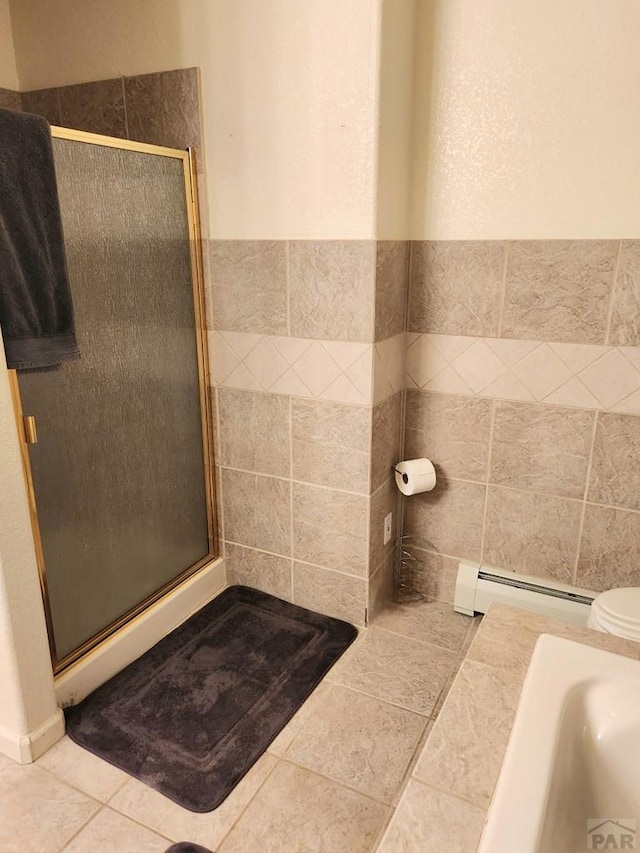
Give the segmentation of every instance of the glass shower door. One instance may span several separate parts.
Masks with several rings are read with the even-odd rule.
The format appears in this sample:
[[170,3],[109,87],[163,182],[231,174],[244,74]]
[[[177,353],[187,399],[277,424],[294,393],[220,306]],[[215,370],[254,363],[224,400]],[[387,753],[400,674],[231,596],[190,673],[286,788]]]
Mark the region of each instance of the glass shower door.
[[128,143],[97,144],[86,133],[73,138],[54,138],[54,156],[81,359],[53,370],[19,373],[19,385],[24,415],[35,415],[39,442],[28,447],[43,557],[43,582],[56,668],[70,661],[151,599],[213,555],[213,535],[207,413],[200,310],[193,278],[193,233],[185,182],[189,164],[187,154]]

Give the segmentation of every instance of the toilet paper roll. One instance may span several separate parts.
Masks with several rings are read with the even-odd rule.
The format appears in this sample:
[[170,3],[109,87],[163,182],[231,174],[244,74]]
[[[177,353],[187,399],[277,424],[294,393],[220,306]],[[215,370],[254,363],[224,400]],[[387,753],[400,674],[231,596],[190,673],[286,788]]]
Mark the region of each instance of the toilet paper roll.
[[436,484],[436,472],[433,464],[429,459],[423,458],[400,461],[395,467],[395,475],[396,485],[403,495],[412,495],[432,490]]

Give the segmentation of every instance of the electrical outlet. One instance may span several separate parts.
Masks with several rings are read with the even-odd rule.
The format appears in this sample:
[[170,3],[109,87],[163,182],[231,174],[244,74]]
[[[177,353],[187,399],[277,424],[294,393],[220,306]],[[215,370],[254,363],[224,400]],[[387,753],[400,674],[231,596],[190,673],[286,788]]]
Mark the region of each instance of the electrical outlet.
[[391,538],[392,532],[393,513],[391,512],[385,516],[384,521],[384,529],[383,544],[387,544]]

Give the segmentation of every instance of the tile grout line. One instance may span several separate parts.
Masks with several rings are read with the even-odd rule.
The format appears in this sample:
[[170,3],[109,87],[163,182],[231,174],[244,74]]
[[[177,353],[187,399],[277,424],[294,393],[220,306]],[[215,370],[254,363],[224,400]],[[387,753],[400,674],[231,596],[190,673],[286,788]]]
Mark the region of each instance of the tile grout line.
[[607,322],[604,336],[605,346],[610,345],[611,329],[618,286],[618,279],[621,261],[622,251],[622,240],[619,240],[614,267],[613,279],[611,286],[610,302],[608,310]]
[[66,840],[62,847],[60,847],[58,853],[63,853],[68,847],[82,832],[100,813],[106,806],[106,804],[100,803],[100,807],[90,816],[88,820],[83,823],[72,835],[71,837]]
[[338,575],[341,577],[347,577],[358,581],[365,582],[367,578],[363,575],[357,575],[345,572],[338,569],[332,568],[297,558],[294,558],[289,555],[280,554],[273,552],[267,551],[258,547],[244,543],[236,542],[235,540],[225,539],[226,544],[231,545],[253,551],[270,556],[277,557],[281,559],[293,559],[303,565]]
[[389,808],[390,804],[379,797],[365,792],[345,782],[320,771],[316,769],[312,769],[305,765],[299,764],[283,755],[278,761],[289,765],[295,768],[319,777],[367,799]]
[[[259,793],[276,770],[281,761],[279,757],[271,753],[267,750],[262,754],[261,758],[268,754],[275,759],[273,767],[268,772],[260,785],[256,789],[243,808],[239,812],[236,818],[229,827],[228,831],[223,834],[216,846],[216,850],[219,850],[225,841],[229,837],[232,832],[238,825],[241,819],[247,811],[249,807],[257,797]],[[248,770],[249,774],[255,765],[255,764]]]
[[293,474],[293,398],[289,395],[289,468],[290,486],[289,490],[290,512],[290,540],[289,544],[290,550],[290,588],[291,602],[294,602],[295,589],[294,586],[294,516]]
[[372,529],[372,504],[373,496],[377,491],[372,493],[373,457],[373,449],[374,433],[373,426],[375,406],[372,405],[369,410],[368,427],[368,445],[369,449],[368,460],[368,491],[366,511],[366,519],[367,543],[365,585],[364,618],[364,625],[367,626],[371,615],[370,611],[371,597],[370,593],[371,589],[371,580],[374,573],[371,572],[371,557],[373,536]]
[[493,400],[492,405],[491,420],[488,445],[488,454],[486,470],[486,478],[484,502],[480,548],[480,564],[484,559],[484,553],[486,541],[486,529],[488,512],[489,498],[489,485],[491,477],[491,467],[496,415],[496,401]]
[[[220,465],[219,468],[238,473],[244,474],[277,480],[284,482],[292,482],[304,486],[320,489],[324,491],[336,492],[357,497],[367,498],[370,496],[365,492],[357,492],[326,485],[296,479],[292,477],[288,477],[281,475],[272,474],[235,467],[228,465]],[[388,483],[389,477],[375,492],[379,491],[382,487]]]
[[[213,386],[213,390],[215,399],[215,406],[217,442],[219,451],[220,459],[216,465],[215,450],[215,440],[216,436],[214,436],[214,458],[213,456],[214,468],[213,474],[214,482],[214,488],[217,490],[219,483],[219,528],[218,532],[220,540],[223,544],[225,540],[224,511],[224,492],[222,472],[223,468],[222,463],[223,451],[221,431],[221,423],[219,389],[218,386]],[[216,468],[218,468],[220,476],[216,478]]]
[[439,787],[431,782],[425,782],[415,776],[413,780],[434,791],[457,800],[467,805],[469,805],[486,815],[489,809],[490,802],[481,806],[478,802],[447,789]]
[[[441,645],[433,640],[422,640],[410,635],[377,624],[374,626],[377,631],[382,631],[389,634],[424,646],[424,645],[459,656],[463,648],[464,639],[461,643],[458,649],[452,649],[446,646]],[[449,602],[427,602],[430,603],[436,603],[449,604]],[[465,633],[465,639],[468,632],[468,627]],[[471,619],[475,617],[467,617]]]
[[503,245],[504,249],[503,271],[502,276],[499,308],[498,323],[498,339],[502,339],[502,333],[504,322],[504,314],[506,299],[506,286],[510,248],[510,241],[505,241]]
[[286,297],[286,319],[287,337],[291,337],[291,298],[290,275],[290,240],[285,240],[285,275]]
[[[427,720],[431,718],[437,699],[433,702],[435,703],[428,713],[424,713],[415,709],[414,707],[408,707],[397,702],[392,701],[388,698],[383,699],[378,695],[374,694],[363,689],[341,681],[331,677],[331,669],[325,677],[327,679],[327,683],[347,689],[369,698],[384,702],[394,707],[417,715]],[[365,630],[371,630],[370,628]]]
[[576,547],[576,552],[572,575],[572,584],[577,587],[577,581],[579,562],[586,514],[587,502],[593,462],[593,457],[599,417],[599,413],[596,412],[592,429],[589,454],[584,486],[582,504]]
[[121,82],[123,102],[123,109],[125,125],[125,133],[126,139],[130,139],[129,128],[128,114],[125,81],[125,77],[123,74],[121,77]]

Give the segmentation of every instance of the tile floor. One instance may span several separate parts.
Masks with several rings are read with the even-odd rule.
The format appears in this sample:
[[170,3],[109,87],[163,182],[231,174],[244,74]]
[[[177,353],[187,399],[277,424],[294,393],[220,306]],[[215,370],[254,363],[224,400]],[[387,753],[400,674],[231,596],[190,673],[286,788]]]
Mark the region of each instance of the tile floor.
[[35,764],[23,768],[0,756],[0,850],[4,853],[110,853],[162,853],[173,841],[193,841],[221,853],[266,853],[270,851],[332,851],[339,853],[358,853],[375,850],[479,622],[453,612],[451,603],[433,602],[388,609],[356,640],[269,749],[219,808],[208,814],[193,814],[64,738]]

